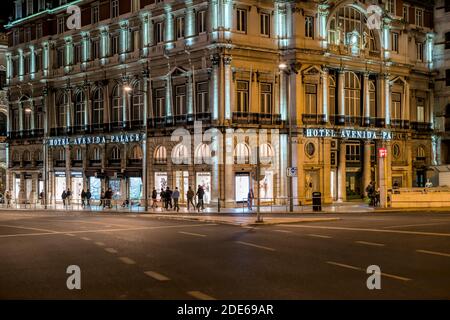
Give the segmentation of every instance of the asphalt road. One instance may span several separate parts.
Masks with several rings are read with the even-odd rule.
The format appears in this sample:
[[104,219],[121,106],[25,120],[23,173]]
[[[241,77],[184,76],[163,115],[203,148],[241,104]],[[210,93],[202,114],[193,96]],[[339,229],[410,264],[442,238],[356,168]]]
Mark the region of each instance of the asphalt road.
[[[46,298],[79,299],[328,299],[450,299],[450,213],[354,214],[325,215],[341,217],[339,221],[263,226],[254,228],[186,221],[156,219],[148,215],[65,213],[0,212],[0,299],[35,299]],[[65,283],[70,275],[65,272],[69,265],[78,265],[81,271],[81,290],[69,290]],[[381,290],[369,290],[365,282],[369,276],[365,271],[372,264],[381,268]]]

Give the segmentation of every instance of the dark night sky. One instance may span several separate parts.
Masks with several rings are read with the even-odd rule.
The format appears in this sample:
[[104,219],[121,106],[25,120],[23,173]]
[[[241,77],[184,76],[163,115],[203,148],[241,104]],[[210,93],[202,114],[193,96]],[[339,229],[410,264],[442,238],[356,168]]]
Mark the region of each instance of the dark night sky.
[[13,15],[13,6],[14,0],[1,0],[0,7],[0,22],[1,30],[4,31],[3,25],[8,23],[9,17]]

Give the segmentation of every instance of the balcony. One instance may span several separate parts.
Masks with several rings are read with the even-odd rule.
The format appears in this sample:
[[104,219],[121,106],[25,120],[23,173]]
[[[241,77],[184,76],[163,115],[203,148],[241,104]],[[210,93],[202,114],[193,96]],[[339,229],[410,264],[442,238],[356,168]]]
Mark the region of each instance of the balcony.
[[239,112],[233,112],[232,115],[232,119],[233,123],[238,124],[255,124],[276,125],[280,125],[281,123],[281,115],[279,114],[267,114],[261,113]]
[[129,159],[128,162],[128,166],[133,167],[142,167],[142,159]]
[[432,131],[431,123],[421,122],[411,122],[411,129],[418,131],[424,132],[428,132]]
[[326,123],[325,115],[323,114],[303,114],[302,116],[302,120],[304,124],[322,124]]
[[410,125],[410,124],[409,120],[395,119],[391,119],[391,128],[409,129]]
[[54,167],[62,168],[66,166],[66,161],[64,160],[55,160],[54,163]]
[[108,162],[110,167],[120,167],[121,165],[121,159],[110,159]]
[[83,163],[83,160],[72,160],[72,167],[82,167]]
[[99,167],[101,166],[101,162],[103,162],[99,159],[97,160],[90,160],[89,162],[89,166],[94,167]]
[[159,159],[154,159],[153,162],[154,165],[166,165],[167,163],[167,158],[161,158]]

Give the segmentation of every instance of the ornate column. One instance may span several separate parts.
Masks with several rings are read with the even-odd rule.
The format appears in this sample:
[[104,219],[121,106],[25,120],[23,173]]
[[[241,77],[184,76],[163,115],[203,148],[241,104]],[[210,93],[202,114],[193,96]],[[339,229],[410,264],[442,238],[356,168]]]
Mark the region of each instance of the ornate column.
[[[224,116],[225,120],[231,120],[232,116],[232,89],[231,91],[232,85],[232,74],[231,67],[232,57],[230,56],[225,56],[223,57],[224,69]],[[252,83],[250,80],[249,87],[250,85],[251,87]],[[252,106],[249,106],[249,111],[251,107]]]
[[363,88],[364,89],[363,94],[363,99],[364,117],[364,124],[367,126],[371,125],[370,124],[370,101],[369,82],[369,74],[368,72],[364,73]]
[[328,72],[329,72],[328,68],[323,68],[321,75],[322,79],[322,100],[323,110],[322,109],[323,116],[323,121],[328,124],[329,120],[328,99],[329,95],[328,90],[329,86],[328,85]]
[[366,194],[365,189],[370,182],[371,180],[371,142],[369,141],[364,141],[363,165],[363,187],[364,193],[367,197],[367,192]]
[[391,87],[390,78],[389,74],[385,74],[384,77],[384,97],[385,105],[384,103],[385,113],[385,124],[388,128],[390,126],[391,122]]
[[338,118],[336,122],[338,124],[344,124],[345,122],[345,93],[344,89],[345,81],[345,75],[343,70],[339,70],[338,73],[338,86],[337,91],[338,105]]
[[338,202],[342,202],[346,201],[346,147],[345,140],[341,139],[340,142],[339,153],[338,174]]

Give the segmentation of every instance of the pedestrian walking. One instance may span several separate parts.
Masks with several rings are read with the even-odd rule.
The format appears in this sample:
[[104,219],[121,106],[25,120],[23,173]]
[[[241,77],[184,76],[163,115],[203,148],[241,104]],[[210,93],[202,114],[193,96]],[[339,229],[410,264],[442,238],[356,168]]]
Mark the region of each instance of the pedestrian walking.
[[61,195],[61,198],[63,202],[63,206],[66,207],[66,202],[67,194],[65,190],[64,189]]
[[204,208],[204,200],[203,200],[205,192],[204,191],[203,187],[200,185],[198,185],[198,189],[196,194],[197,196],[197,206],[198,212],[200,212],[200,207],[203,212]]
[[81,196],[81,205],[83,209],[85,207],[86,197],[86,193],[84,189],[82,189]]
[[72,191],[71,193],[70,189],[67,189],[66,194],[66,201],[68,206],[70,206],[71,202]]
[[254,196],[253,190],[251,189],[250,189],[247,196],[247,202],[248,210],[252,211],[252,207]]
[[41,191],[39,195],[39,197],[41,205],[45,205],[45,196],[44,191]]
[[152,207],[153,209],[158,207],[157,204],[157,192],[156,188],[153,188],[152,194],[151,198],[152,196]]
[[179,201],[180,193],[177,186],[176,188],[175,186],[175,189],[172,194],[172,197],[174,205],[174,209],[178,212],[179,212]]
[[102,190],[100,196],[100,206],[104,208],[105,208],[105,194],[104,190]]
[[90,189],[87,189],[86,194],[86,196],[87,206],[91,207],[90,206],[90,202],[92,194],[91,195]]
[[189,186],[186,196],[187,196],[187,209],[189,212],[190,208],[190,206],[191,204],[194,209],[195,211],[195,205],[193,201],[195,195],[194,191],[193,191],[191,186]]
[[171,209],[173,208],[172,203],[172,189],[171,191],[170,187],[167,187],[164,194],[165,194],[165,206],[166,210],[168,210],[170,206],[170,210]]
[[9,190],[8,191],[7,190],[5,195],[6,199],[7,207],[8,208],[10,207],[11,199],[11,194]]

